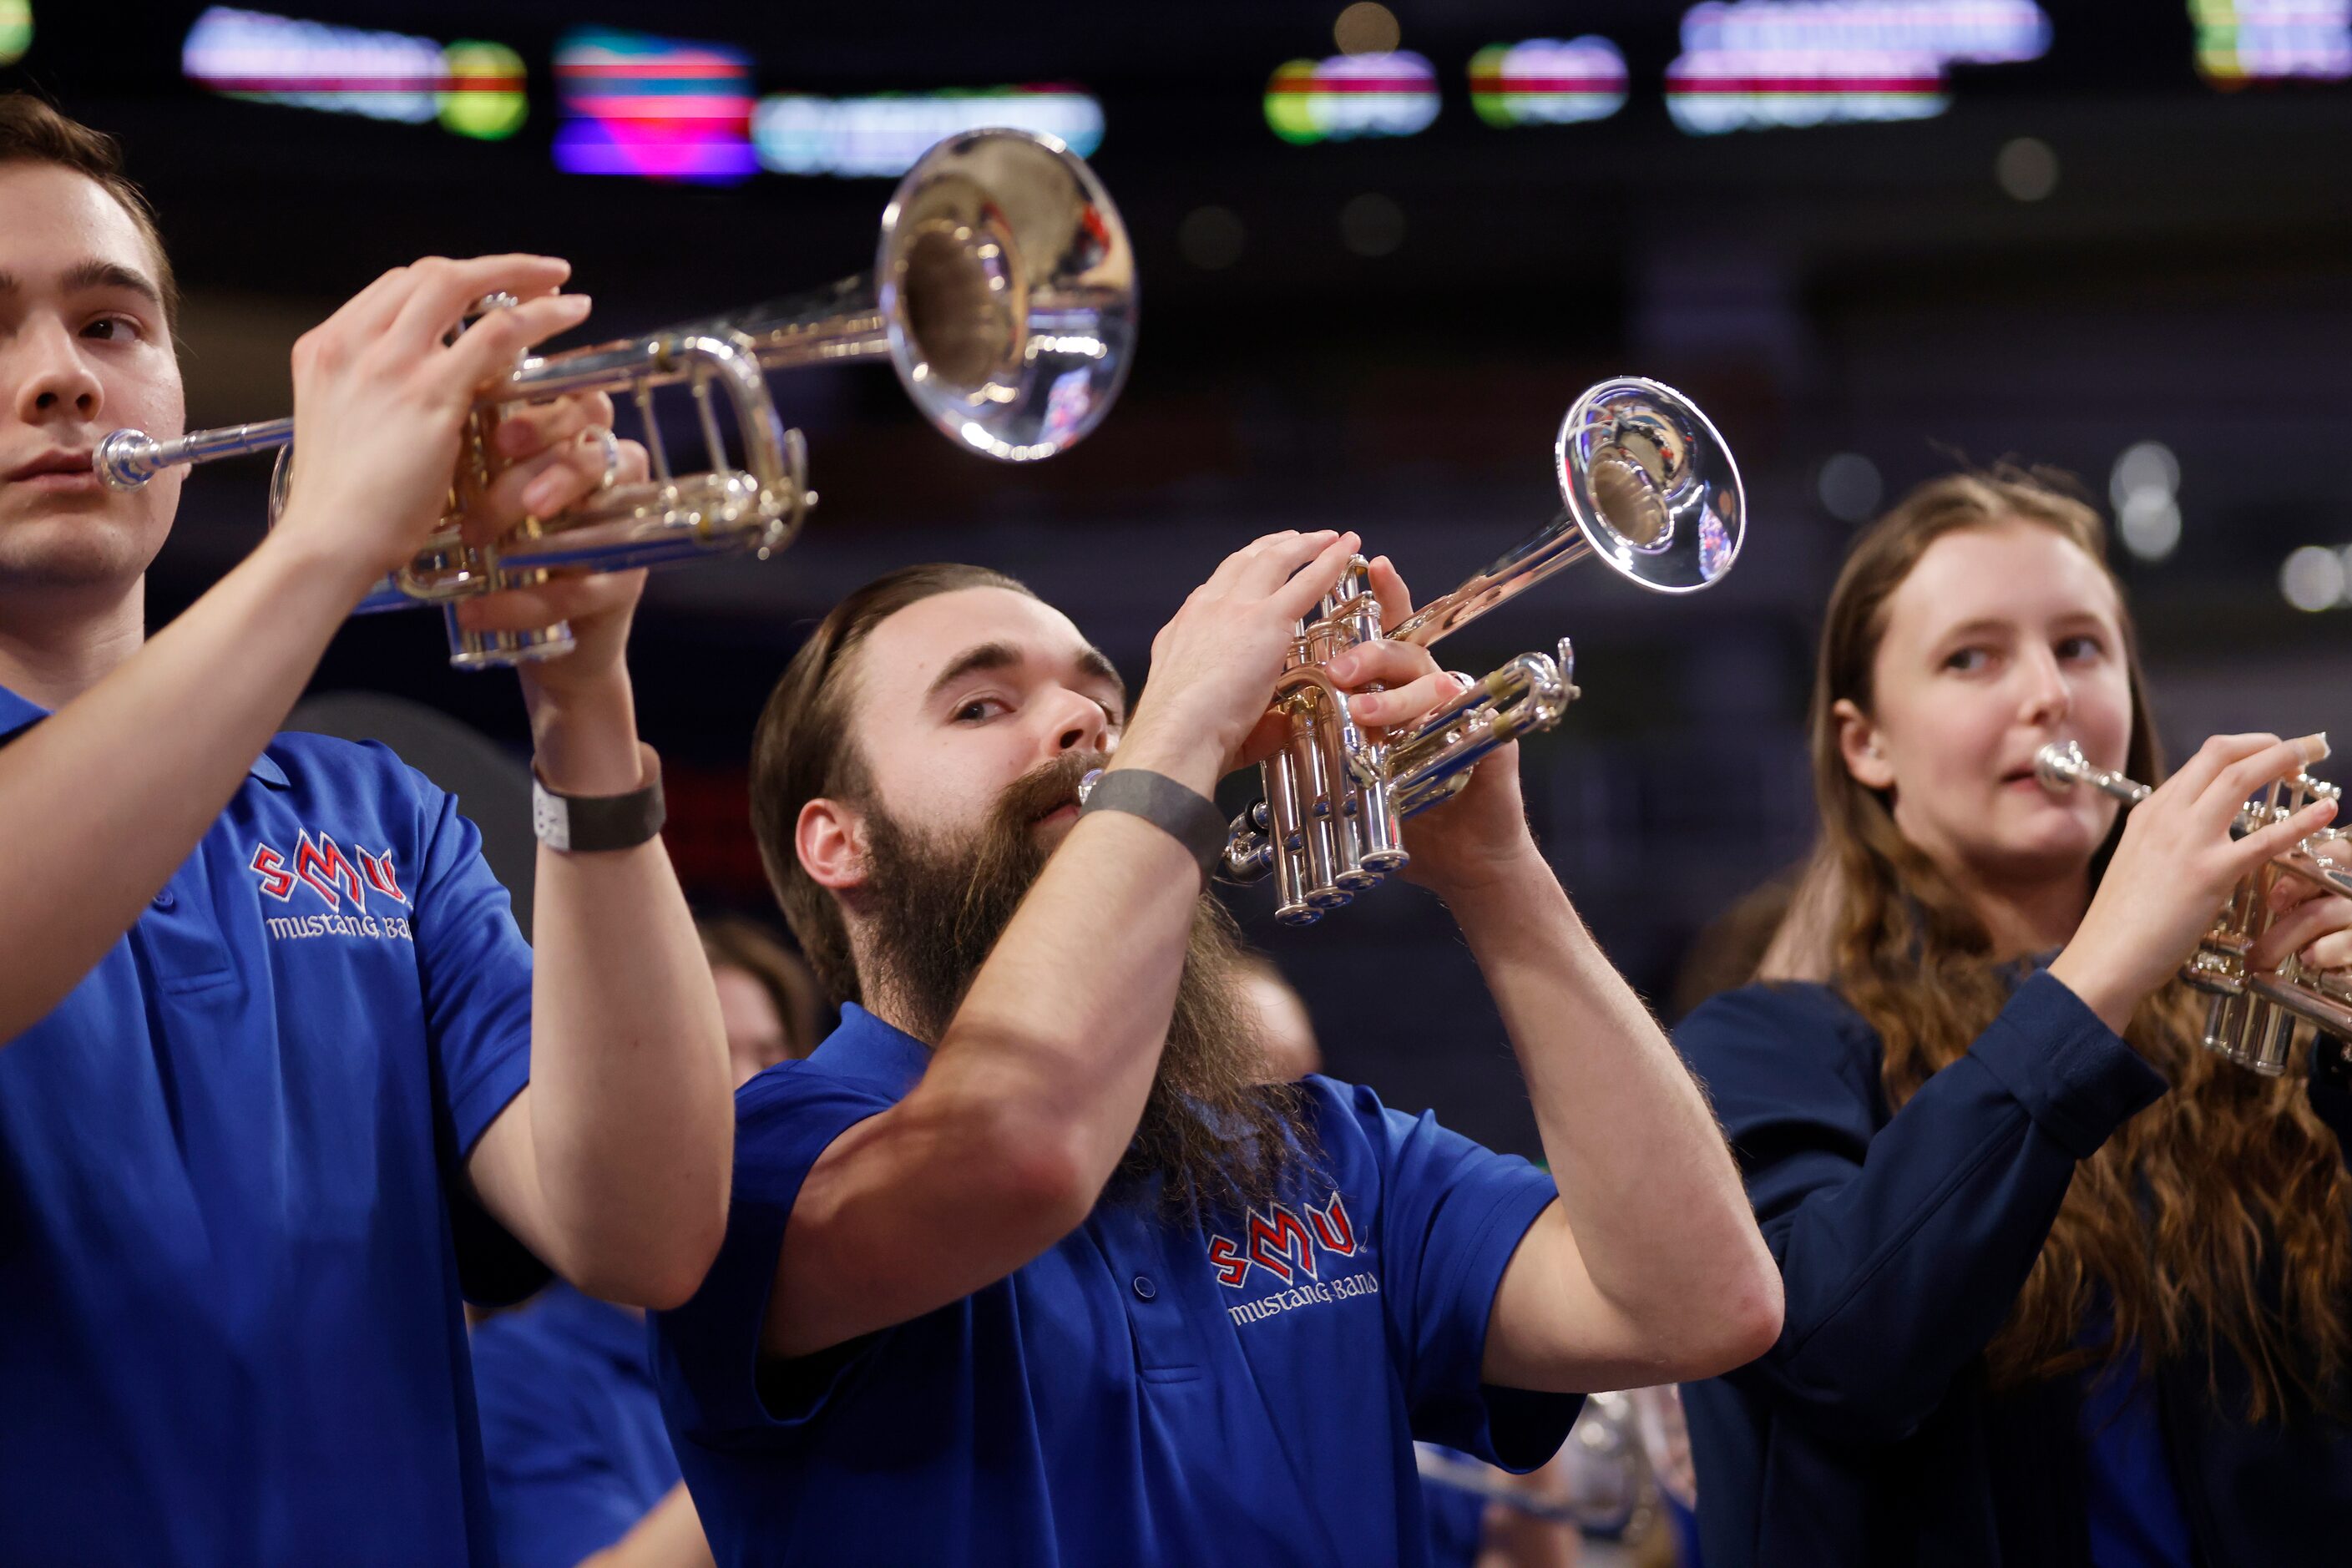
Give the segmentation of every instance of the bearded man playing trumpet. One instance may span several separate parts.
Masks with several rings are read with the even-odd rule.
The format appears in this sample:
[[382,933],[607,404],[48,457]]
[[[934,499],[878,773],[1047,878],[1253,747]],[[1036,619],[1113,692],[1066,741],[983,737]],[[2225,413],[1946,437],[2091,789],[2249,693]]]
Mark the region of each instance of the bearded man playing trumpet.
[[[1524,1072],[1551,1170],[1498,1155],[1326,1078],[1267,1086],[1238,985],[1231,921],[1202,884],[1227,836],[1207,796],[1224,772],[1267,754],[1289,721],[1268,710],[1297,626],[1349,571],[1357,539],[1328,532],[1271,534],[1230,556],[1162,628],[1132,721],[1118,674],[1068,619],[1007,577],[972,566],[911,567],[857,590],[827,616],[779,683],[753,743],[754,829],[789,921],[845,1017],[811,1058],[769,1070],[741,1090],[729,1239],[696,1300],[657,1320],[657,1370],[680,1464],[721,1563],[1158,1563],[1426,1561],[1412,1440],[1424,1436],[1525,1471],[1554,1452],[1586,1391],[1727,1370],[1770,1343],[1780,1319],[1771,1272],[1705,1101],[1644,1009],[1597,949],[1528,833],[1512,747],[1491,752],[1457,798],[1410,820],[1411,876],[1445,900],[1486,980]],[[1461,689],[1420,647],[1376,639],[1329,663],[1360,725],[1404,723]],[[1383,560],[1370,574],[1386,626],[1408,616],[1403,584]]]
[[[492,1560],[459,1296],[513,1285],[514,1240],[589,1292],[652,1308],[677,1304],[699,1280],[722,1233],[730,1139],[727,1046],[707,964],[659,840],[653,756],[636,742],[624,650],[636,582],[610,576],[478,601],[462,613],[480,629],[572,622],[576,651],[523,672],[541,782],[582,832],[538,858],[535,964],[455,802],[380,748],[274,732],[352,604],[438,526],[469,405],[521,350],[585,318],[560,260],[521,256],[423,262],[387,273],[296,345],[292,364],[300,456],[280,523],[254,553],[154,638],[143,627],[143,574],[170,529],[180,474],[125,494],[91,475],[93,444],[120,425],[174,433],[184,422],[169,263],[106,140],[31,98],[0,96],[0,1559],[11,1563],[415,1564]],[[567,398],[515,415],[499,428],[505,470],[464,521],[479,536],[560,510],[643,453],[609,447],[602,398]],[[520,300],[448,339],[471,302],[500,290]],[[580,800],[616,797],[599,828]]]
[[[1781,1341],[1749,1368],[1685,1390],[1708,1568],[1885,1568],[1911,1564],[2153,1568],[2340,1562],[2352,1504],[2352,1100],[2340,1044],[2323,1037],[2301,1078],[2247,1071],[2227,1004],[2205,1048],[2209,1001],[2182,980],[2182,966],[2210,946],[2258,978],[2352,963],[2352,903],[2309,876],[2272,879],[2334,816],[2333,797],[2247,821],[2246,802],[2326,754],[2322,736],[2217,735],[2164,779],[2131,622],[2091,508],[2029,473],[1959,474],[1923,486],[1857,541],[1830,599],[1811,721],[1822,842],[1761,968],[1763,981],[1699,1006],[1676,1037],[1723,1118],[1788,1290]],[[2163,781],[2133,807],[2053,772],[2053,758],[2074,758],[2071,776]]]

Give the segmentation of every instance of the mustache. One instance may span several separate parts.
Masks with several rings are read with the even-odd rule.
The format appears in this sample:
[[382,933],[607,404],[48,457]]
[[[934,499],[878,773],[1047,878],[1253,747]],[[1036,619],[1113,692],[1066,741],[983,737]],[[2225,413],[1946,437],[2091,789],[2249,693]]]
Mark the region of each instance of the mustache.
[[1061,755],[1015,780],[1002,792],[992,817],[995,827],[1024,830],[1062,806],[1077,804],[1077,784],[1087,773],[1107,765],[1109,759],[1106,752],[1075,751]]

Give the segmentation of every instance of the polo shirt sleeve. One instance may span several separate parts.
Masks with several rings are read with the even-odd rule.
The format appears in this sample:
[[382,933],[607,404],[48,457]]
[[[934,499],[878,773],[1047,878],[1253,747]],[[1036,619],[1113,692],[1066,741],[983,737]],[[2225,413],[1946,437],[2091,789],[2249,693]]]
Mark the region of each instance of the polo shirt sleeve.
[[805,1062],[788,1062],[763,1073],[738,1090],[733,1180],[727,1230],[719,1256],[696,1295],[681,1308],[656,1315],[655,1371],[672,1437],[724,1448],[782,1444],[816,1417],[890,1331],[778,1368],[762,1355],[761,1344],[772,1289],[793,1204],[811,1169],[835,1140],[854,1124],[889,1108],[891,1101],[877,1086],[835,1077]]
[[1505,1270],[1529,1226],[1558,1196],[1551,1177],[1522,1158],[1496,1153],[1439,1125],[1433,1115],[1412,1116],[1382,1107],[1370,1090],[1317,1080],[1327,1091],[1347,1095],[1346,1110],[1369,1142],[1381,1195],[1378,1231],[1384,1304],[1415,1438],[1450,1447],[1515,1472],[1530,1471],[1550,1458],[1564,1440],[1582,1404],[1581,1395],[1544,1394],[1487,1385],[1481,1374],[1491,1309]]
[[481,1206],[465,1170],[466,1161],[488,1127],[527,1085],[530,1074],[531,952],[514,921],[509,895],[482,858],[478,829],[458,812],[457,800],[415,771],[402,769],[416,794],[423,831],[411,922],[435,1074],[452,1228],[464,1294],[470,1300],[496,1305],[518,1300],[544,1284],[549,1271]]
[[513,918],[510,896],[482,858],[478,829],[458,812],[457,800],[414,773],[426,830],[412,920],[429,1031],[461,1158],[468,1156],[483,1132],[528,1082],[531,1014],[531,952]]
[[487,1487],[502,1568],[571,1568],[623,1539],[646,1511],[635,1484],[617,1469],[572,1386],[578,1369],[540,1351],[519,1323],[497,1317],[476,1331],[471,1348]]

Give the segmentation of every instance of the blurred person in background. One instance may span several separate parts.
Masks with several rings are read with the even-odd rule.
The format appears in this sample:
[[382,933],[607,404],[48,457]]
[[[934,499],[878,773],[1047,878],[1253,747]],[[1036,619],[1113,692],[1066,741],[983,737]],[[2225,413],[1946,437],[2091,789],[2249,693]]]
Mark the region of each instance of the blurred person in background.
[[[2308,1076],[2267,1080],[2200,1047],[2206,1004],[2177,973],[2241,880],[2331,816],[2326,803],[2235,840],[2230,824],[2251,794],[2326,753],[2318,737],[2216,736],[2166,781],[2127,612],[2093,509],[2032,474],[1958,474],[1924,485],[1857,540],[1830,599],[1810,725],[1822,837],[1754,984],[1698,1006],[1676,1037],[1726,1124],[1787,1288],[1788,1319],[1779,1345],[1748,1368],[1685,1389],[1707,1568],[1886,1568],[1905,1564],[2150,1568],[2336,1562],[2352,1509],[2352,1179],[2344,1162],[2352,1106],[2342,1050],[2323,1039]],[[2248,959],[2340,967],[2352,956],[2352,902],[2282,879],[2279,920]],[[2035,782],[2036,752],[2070,740],[2096,765],[2160,784],[2131,811],[2087,786],[2054,794]]]
[[804,963],[765,926],[739,915],[705,915],[696,924],[717,988],[737,1087],[777,1062],[804,1058],[824,1032],[823,1005],[816,982]]
[[[637,583],[610,576],[471,603],[462,614],[480,627],[572,621],[577,651],[520,672],[543,786],[570,797],[621,797],[641,830],[539,851],[535,963],[456,803],[382,748],[274,732],[353,603],[437,527],[475,391],[529,346],[585,318],[560,260],[520,256],[424,262],[386,274],[298,343],[291,358],[300,456],[284,514],[261,547],[152,640],[144,625],[143,575],[173,523],[181,469],[121,493],[94,479],[92,447],[118,426],[174,436],[184,422],[169,260],[109,141],[30,97],[0,98],[0,1560],[11,1563],[450,1563],[492,1560],[459,1291],[509,1290],[541,1260],[588,1290],[649,1306],[688,1295],[720,1239],[731,1135],[719,1012],[683,900],[658,839],[655,763],[636,739],[624,651]],[[516,414],[499,437],[510,467],[464,521],[480,535],[561,509],[644,454],[601,447],[602,401],[572,397]],[[520,300],[445,343],[469,303],[496,289]]]
[[1259,1031],[1265,1081],[1289,1084],[1323,1070],[1324,1065],[1313,1023],[1302,997],[1274,962],[1261,954],[1248,953],[1238,956],[1236,975],[1244,1009]]
[[[753,826],[793,932],[845,1016],[810,1059],[769,1070],[742,1090],[729,1243],[696,1300],[656,1319],[657,1372],[679,1458],[721,1563],[1421,1563],[1427,1552],[1410,1442],[1423,1436],[1523,1470],[1556,1450],[1587,1388],[1728,1368],[1769,1344],[1779,1321],[1771,1271],[1716,1127],[1664,1038],[1592,942],[1528,835],[1513,750],[1492,754],[1456,799],[1408,826],[1412,877],[1446,900],[1486,978],[1518,1054],[1557,1178],[1323,1079],[1273,1085],[1236,984],[1232,921],[1204,884],[1226,828],[1208,796],[1222,773],[1271,750],[1286,721],[1267,711],[1297,620],[1337,582],[1355,537],[1273,534],[1232,555],[1162,629],[1133,726],[1117,672],[1066,617],[1002,574],[963,565],[907,568],[837,605],[787,668],[753,740]],[[1418,647],[1375,642],[1333,663],[1360,723],[1408,721],[1461,688]],[[1384,561],[1371,574],[1388,622],[1411,610]],[[1108,762],[1082,809],[1081,776]]]
[[[642,1310],[596,1300],[558,1281],[522,1307],[489,1317],[474,1331],[472,1347],[488,1491],[501,1568],[700,1568],[712,1559],[665,1430],[648,1357],[648,1338]],[[817,1039],[816,986],[805,965],[766,929],[739,916],[705,916],[696,922],[719,993],[738,1089],[770,1065],[805,1057]]]

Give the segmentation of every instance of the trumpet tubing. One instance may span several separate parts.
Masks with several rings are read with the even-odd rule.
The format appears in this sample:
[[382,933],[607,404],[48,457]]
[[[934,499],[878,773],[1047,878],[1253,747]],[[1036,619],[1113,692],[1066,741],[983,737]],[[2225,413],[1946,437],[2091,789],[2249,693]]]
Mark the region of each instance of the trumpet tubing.
[[[962,447],[998,461],[1025,462],[1054,455],[1090,433],[1118,397],[1130,357],[1137,312],[1133,255],[1118,212],[1086,164],[1050,136],[998,129],[959,135],[934,146],[904,177],[884,212],[873,270],[831,286],[636,337],[525,360],[480,395],[446,521],[408,564],[365,596],[359,612],[438,604],[537,582],[553,570],[619,571],[740,552],[764,558],[793,539],[813,503],[803,438],[783,425],[764,379],[766,371],[886,358],[925,419]],[[457,527],[457,495],[488,481],[486,433],[506,405],[587,392],[604,392],[635,409],[651,464],[648,482],[609,488],[559,516],[535,520],[488,547],[467,546]],[[110,487],[136,488],[167,467],[276,448],[281,453],[272,487],[273,520],[289,489],[291,418],[153,439],[136,430],[115,431],[99,445],[93,466]],[[571,645],[564,627],[488,638],[461,631],[449,613],[453,663],[465,667],[508,664],[562,652]],[[702,447],[699,468],[675,464],[663,438],[653,394],[680,384],[688,388]],[[730,460],[728,426],[742,457]]]
[[[2184,984],[2211,997],[2202,1042],[2207,1048],[2262,1076],[2281,1077],[2291,1066],[2301,1024],[2338,1039],[2352,1041],[2352,983],[2340,973],[2313,969],[2292,953],[2275,969],[2256,969],[2248,961],[2248,953],[2276,920],[2268,895],[2281,876],[2294,876],[2327,891],[2352,896],[2352,872],[2319,852],[2347,836],[2332,826],[2309,836],[2240,883],[2179,973]],[[2044,786],[2057,792],[2083,784],[2131,805],[2147,799],[2152,787],[2089,763],[2074,742],[2046,745],[2036,756],[2036,774]],[[2300,772],[2270,786],[2258,800],[2242,807],[2230,830],[2238,838],[2287,818],[2315,800],[2340,798],[2340,788]]]

